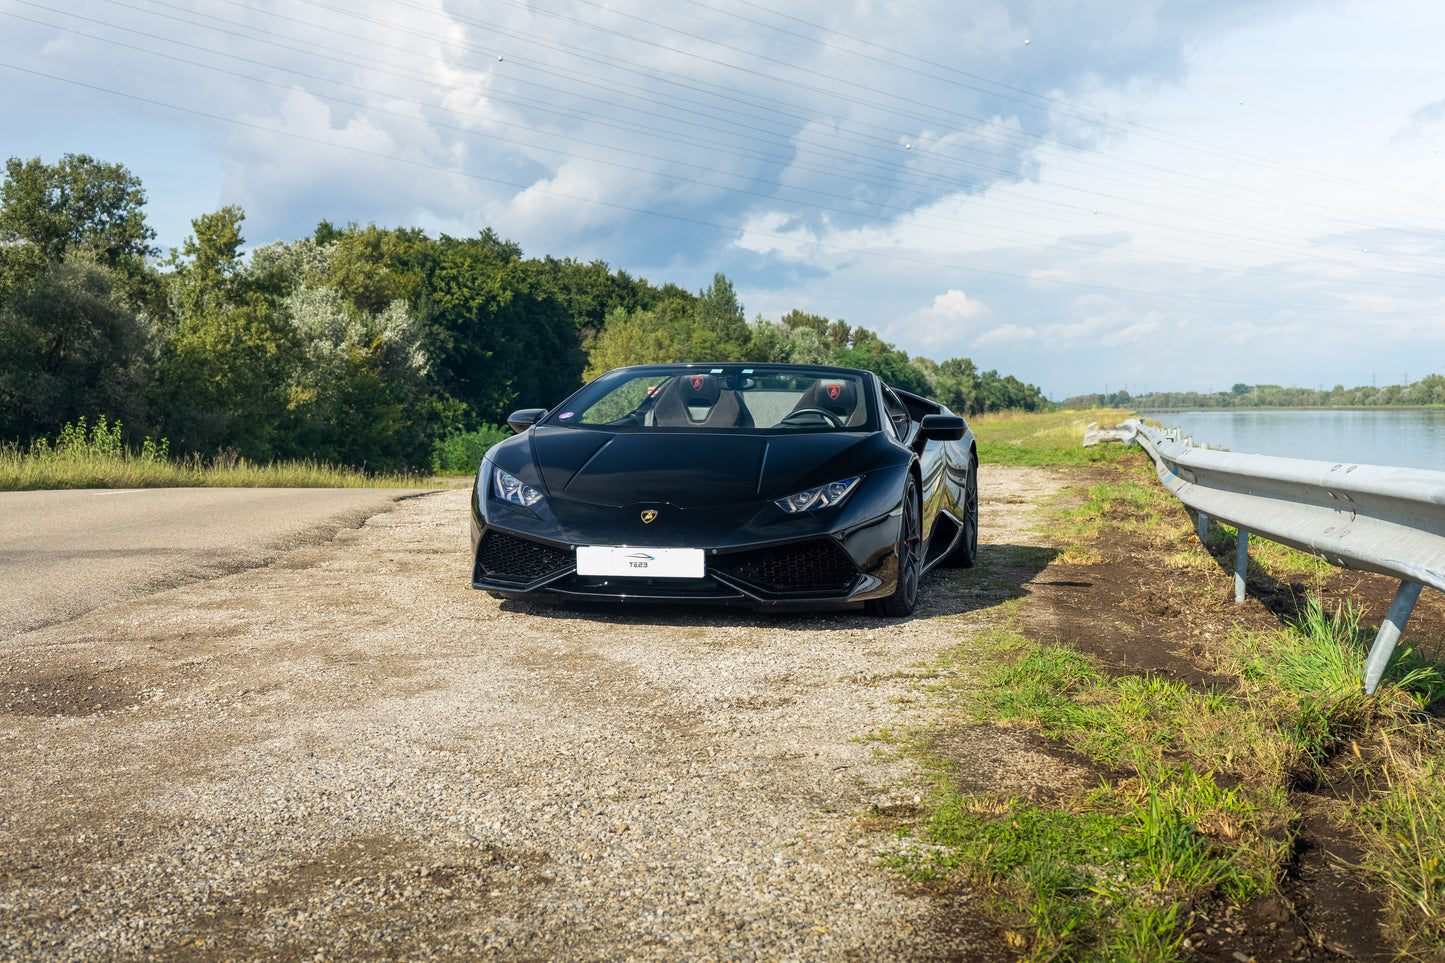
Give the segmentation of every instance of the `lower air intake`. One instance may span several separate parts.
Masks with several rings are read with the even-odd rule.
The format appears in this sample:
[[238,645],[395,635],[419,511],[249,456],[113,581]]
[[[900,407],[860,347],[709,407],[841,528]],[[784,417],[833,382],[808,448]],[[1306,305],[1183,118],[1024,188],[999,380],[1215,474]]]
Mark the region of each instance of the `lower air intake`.
[[710,561],[711,567],[760,588],[775,592],[805,591],[814,592],[844,592],[851,588],[857,576],[857,570],[851,558],[833,541],[824,539],[797,544],[721,556]]
[[574,557],[571,552],[528,540],[503,532],[492,530],[484,534],[478,554],[477,571],[486,578],[519,582],[530,582],[574,565]]

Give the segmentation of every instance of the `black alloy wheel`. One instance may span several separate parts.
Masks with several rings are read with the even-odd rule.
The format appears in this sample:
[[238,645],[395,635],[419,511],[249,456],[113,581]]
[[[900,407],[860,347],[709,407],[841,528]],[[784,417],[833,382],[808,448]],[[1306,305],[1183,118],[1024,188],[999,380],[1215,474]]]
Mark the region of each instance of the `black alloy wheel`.
[[917,602],[922,561],[922,540],[921,509],[917,483],[910,472],[905,487],[897,548],[898,562],[897,580],[894,592],[889,596],[871,603],[874,613],[891,617],[904,617],[912,614]]

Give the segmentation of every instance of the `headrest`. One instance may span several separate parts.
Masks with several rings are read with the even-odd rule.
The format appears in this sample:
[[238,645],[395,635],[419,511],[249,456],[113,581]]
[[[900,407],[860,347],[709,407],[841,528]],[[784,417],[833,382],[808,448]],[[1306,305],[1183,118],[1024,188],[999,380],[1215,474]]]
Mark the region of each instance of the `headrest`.
[[681,376],[683,402],[688,405],[703,404],[710,406],[716,403],[720,395],[720,388],[716,378],[710,374],[698,373],[689,373]]
[[839,414],[847,414],[852,412],[856,405],[856,388],[853,382],[845,380],[822,380],[817,383],[817,398],[818,406]]

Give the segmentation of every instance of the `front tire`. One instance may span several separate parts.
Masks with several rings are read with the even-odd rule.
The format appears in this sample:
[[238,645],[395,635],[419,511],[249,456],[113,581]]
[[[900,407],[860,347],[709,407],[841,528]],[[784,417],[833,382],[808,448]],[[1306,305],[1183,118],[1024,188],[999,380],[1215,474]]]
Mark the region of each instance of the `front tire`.
[[897,546],[898,564],[897,579],[894,592],[885,598],[875,600],[869,604],[874,614],[892,617],[905,617],[911,615],[916,607],[922,563],[922,536],[921,509],[917,483],[910,472],[904,489],[903,506]]

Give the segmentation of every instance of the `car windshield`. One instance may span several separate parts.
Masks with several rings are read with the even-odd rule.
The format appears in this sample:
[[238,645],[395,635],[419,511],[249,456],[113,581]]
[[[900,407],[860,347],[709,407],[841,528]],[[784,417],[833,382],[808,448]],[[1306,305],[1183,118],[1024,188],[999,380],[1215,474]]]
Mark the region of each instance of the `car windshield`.
[[677,365],[613,370],[584,388],[546,418],[547,425],[623,429],[662,429],[770,431],[854,431],[875,429],[873,408],[862,373],[840,369],[776,366],[717,365]]

